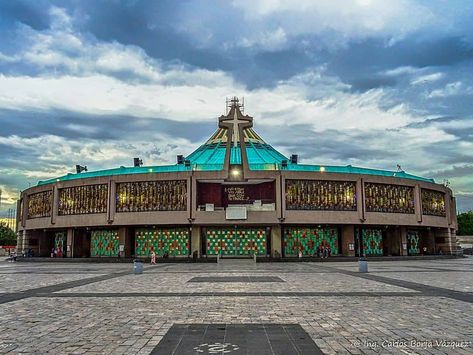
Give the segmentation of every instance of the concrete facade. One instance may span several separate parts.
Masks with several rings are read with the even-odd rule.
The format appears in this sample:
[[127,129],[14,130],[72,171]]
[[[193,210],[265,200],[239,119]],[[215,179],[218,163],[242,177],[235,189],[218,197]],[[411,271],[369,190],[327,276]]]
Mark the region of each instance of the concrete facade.
[[[207,247],[203,238],[202,229],[208,227],[232,228],[257,227],[270,231],[267,243],[271,245],[265,253],[272,256],[284,254],[285,239],[285,228],[294,227],[329,226],[337,229],[340,255],[352,256],[359,254],[354,245],[360,243],[355,236],[367,228],[378,228],[383,240],[383,255],[408,255],[408,234],[413,231],[419,235],[422,251],[431,254],[436,253],[455,254],[457,249],[455,234],[457,228],[455,200],[449,187],[420,179],[404,178],[396,176],[381,176],[373,174],[325,172],[323,168],[318,171],[297,171],[285,169],[282,163],[278,169],[251,170],[245,146],[251,143],[244,133],[252,127],[252,118],[241,114],[238,104],[234,104],[228,115],[219,119],[219,126],[227,135],[221,143],[227,146],[222,170],[206,171],[192,167],[185,171],[165,172],[153,172],[129,174],[118,174],[51,181],[46,184],[30,188],[22,192],[18,206],[22,206],[17,216],[19,233],[18,251],[33,249],[36,255],[48,256],[53,246],[51,239],[54,232],[64,231],[67,235],[65,256],[70,257],[90,257],[91,232],[103,229],[116,231],[120,257],[133,257],[135,229],[142,227],[156,227],[183,228],[189,231],[189,255],[196,251],[200,257]],[[272,210],[248,210],[246,217],[235,221],[227,218],[225,207],[211,211],[201,210],[198,204],[199,182],[226,184],[238,183],[246,185],[264,182],[272,184],[275,196]],[[117,212],[117,184],[124,183],[169,181],[184,180],[187,187],[185,209],[177,211]],[[287,192],[286,185],[287,180],[339,182],[348,183],[356,187],[356,208],[352,210],[291,210],[286,207]],[[413,213],[398,213],[368,212],[366,206],[365,186],[372,183],[408,187],[413,193]],[[106,210],[102,208],[101,213],[66,215],[59,214],[60,191],[71,187],[95,185],[102,184],[107,186]],[[50,213],[47,217],[28,218],[29,199],[33,194],[50,191],[51,200]],[[423,189],[440,193],[444,196],[445,217],[426,214],[422,202],[422,193]],[[231,174],[231,150],[235,147],[241,147],[241,175],[236,179]]]

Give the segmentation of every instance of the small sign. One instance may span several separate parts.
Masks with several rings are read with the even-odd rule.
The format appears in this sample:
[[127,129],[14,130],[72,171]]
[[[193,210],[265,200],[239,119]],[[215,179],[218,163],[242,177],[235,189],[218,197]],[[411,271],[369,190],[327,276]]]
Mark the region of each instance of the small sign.
[[402,246],[403,250],[407,250],[407,243],[402,243]]
[[226,209],[226,219],[229,220],[246,220],[247,218],[247,210],[245,206],[228,206]]
[[71,250],[71,246],[69,245],[67,245],[67,252],[70,252]]
[[119,251],[122,252],[124,251],[124,245],[120,245],[119,247]]
[[354,245],[354,243],[349,243],[348,246],[349,251],[354,251],[355,250]]

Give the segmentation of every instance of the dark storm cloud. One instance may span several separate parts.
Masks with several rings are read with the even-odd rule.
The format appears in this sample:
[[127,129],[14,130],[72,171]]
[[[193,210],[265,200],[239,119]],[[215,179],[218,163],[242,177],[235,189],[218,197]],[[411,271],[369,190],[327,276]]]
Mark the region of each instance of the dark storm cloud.
[[450,178],[466,176],[473,176],[473,162],[472,164],[460,166],[454,166],[450,169],[438,171],[431,174],[435,177]]
[[177,122],[172,120],[160,118],[142,118],[120,115],[92,115],[63,111],[49,111],[45,112],[23,111],[0,109],[0,122],[2,122],[2,136],[14,135],[25,138],[37,137],[44,135],[55,135],[67,138],[78,139],[85,138],[105,140],[119,140],[126,137],[142,140],[150,140],[158,133],[168,135],[172,137],[180,137],[185,138],[192,142],[200,141],[208,136],[209,132],[215,129],[215,123],[201,122]]
[[272,145],[276,147],[280,147],[291,153],[298,154],[302,160],[316,161],[321,164],[327,162],[321,160],[328,159],[346,161],[347,163],[386,158],[387,153],[383,147],[379,147],[360,144],[360,142],[369,141],[377,133],[361,132],[356,133],[352,132],[349,136],[341,130],[327,130],[314,132],[312,126],[308,125],[294,125],[290,127],[278,126],[273,126],[260,130],[264,137],[268,137]]
[[16,0],[14,1],[0,1],[0,29],[9,29],[18,22],[23,23],[35,29],[39,30],[46,29],[49,24],[48,16],[45,16],[49,7],[49,2],[44,0],[26,1],[28,0]]

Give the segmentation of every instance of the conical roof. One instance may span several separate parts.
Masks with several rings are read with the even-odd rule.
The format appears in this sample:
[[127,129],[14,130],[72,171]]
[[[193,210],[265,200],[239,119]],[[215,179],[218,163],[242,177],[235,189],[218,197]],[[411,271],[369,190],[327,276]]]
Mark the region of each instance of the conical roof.
[[[228,146],[230,149],[230,164],[242,164],[240,132],[243,132],[244,144],[249,165],[253,167],[260,165],[272,165],[281,164],[283,160],[288,160],[285,156],[263,140],[252,128],[252,121],[252,117],[244,116],[241,111],[242,106],[237,98],[233,98],[231,101],[230,111],[226,115],[219,118],[219,127],[206,142],[186,158],[191,164],[206,165],[224,165],[225,153]],[[245,123],[251,126],[243,129],[238,129],[238,124]],[[227,145],[230,133],[232,136],[230,144]],[[230,129],[221,126],[236,127]]]

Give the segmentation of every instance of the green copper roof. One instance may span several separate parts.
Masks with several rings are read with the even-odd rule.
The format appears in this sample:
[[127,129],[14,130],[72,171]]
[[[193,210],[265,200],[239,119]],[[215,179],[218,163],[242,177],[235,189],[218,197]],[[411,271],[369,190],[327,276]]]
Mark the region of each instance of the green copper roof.
[[[140,167],[124,167],[77,174],[70,174],[49,180],[39,181],[37,186],[53,183],[59,181],[67,181],[71,180],[95,177],[134,174],[158,173],[165,172],[200,171],[217,171],[223,169],[223,158],[221,164],[192,164],[188,167],[182,164],[160,166]],[[250,163],[250,170],[256,171],[261,170],[280,170],[310,172],[321,172],[322,170],[326,173],[337,173],[360,174],[403,178],[428,182],[434,182],[434,180],[417,176],[400,171],[399,172],[393,171],[363,168],[350,166],[328,166],[300,164],[292,164],[288,163],[287,167],[283,167],[280,163],[267,164],[263,163]]]

